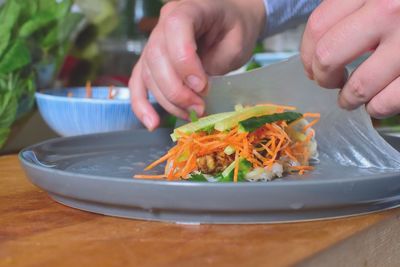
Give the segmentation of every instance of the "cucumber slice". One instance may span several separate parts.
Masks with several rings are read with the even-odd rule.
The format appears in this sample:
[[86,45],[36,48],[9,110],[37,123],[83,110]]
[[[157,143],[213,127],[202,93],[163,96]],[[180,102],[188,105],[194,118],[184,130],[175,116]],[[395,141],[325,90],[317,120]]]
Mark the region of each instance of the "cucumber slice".
[[222,173],[222,177],[228,177],[233,170],[234,170],[235,166],[235,161],[233,161]]
[[178,132],[188,133],[192,133],[209,127],[214,125],[217,122],[226,119],[236,113],[234,112],[224,112],[226,113],[221,113],[215,114],[205,117],[199,119],[198,121],[189,123],[175,129],[173,133],[171,135],[172,140],[175,141],[180,137]]
[[235,153],[235,148],[231,146],[227,146],[224,150],[224,153],[227,155],[233,155],[231,154]]
[[214,128],[215,130],[222,131],[220,132],[229,130],[237,125],[241,121],[248,119],[252,117],[257,117],[261,116],[275,113],[279,109],[275,106],[261,105],[257,105],[251,107],[243,108],[237,111],[220,113],[201,118],[197,122],[192,122],[175,129],[171,136],[171,140],[175,141],[180,138],[179,132],[187,133],[189,134],[194,132],[203,130],[207,131]]
[[[238,180],[240,181],[244,180],[244,176],[249,172],[250,172],[252,168],[252,164],[250,162],[243,158],[239,158],[239,163]],[[235,161],[234,161],[221,173],[222,177],[222,180],[223,182],[232,181],[233,177],[233,174],[235,166]]]
[[282,113],[278,113],[261,116],[249,118],[245,120],[239,122],[239,129],[242,131],[247,132],[251,132],[266,124],[266,123],[270,123],[282,120],[285,121],[289,122],[289,123],[298,119],[304,116],[300,113],[294,112],[284,112]]
[[223,120],[216,122],[214,128],[219,131],[225,131],[229,130],[237,125],[241,121],[246,120],[253,117],[257,117],[277,112],[277,107],[273,106],[263,105],[264,106],[259,105],[261,106],[256,106],[242,109],[242,110],[235,112],[233,116],[228,117]]

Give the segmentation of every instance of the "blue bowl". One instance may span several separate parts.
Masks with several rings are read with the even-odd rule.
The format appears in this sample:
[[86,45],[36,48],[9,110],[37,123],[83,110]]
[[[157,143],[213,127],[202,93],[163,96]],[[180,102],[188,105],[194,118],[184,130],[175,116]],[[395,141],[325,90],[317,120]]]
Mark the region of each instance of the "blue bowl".
[[[119,87],[114,88],[115,95],[113,99],[108,99],[109,91],[109,87],[92,87],[92,98],[86,98],[86,89],[82,87],[67,88],[47,90],[42,92],[37,92],[35,95],[38,107],[41,114],[46,123],[56,132],[62,136],[73,136],[87,134],[127,130],[132,129],[145,128],[131,110],[129,88]],[[150,96],[149,99],[160,115],[162,121],[169,115],[157,104],[154,98]],[[68,97],[69,92],[72,96]]]
[[283,61],[288,59],[289,58],[298,54],[297,52],[275,52],[273,53],[258,53],[253,56],[254,59],[263,66],[266,66]]

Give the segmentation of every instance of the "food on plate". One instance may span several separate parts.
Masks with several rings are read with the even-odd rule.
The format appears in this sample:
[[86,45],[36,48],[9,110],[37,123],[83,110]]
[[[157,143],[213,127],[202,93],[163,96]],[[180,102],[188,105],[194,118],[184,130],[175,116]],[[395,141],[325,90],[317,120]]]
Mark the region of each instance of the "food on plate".
[[[311,159],[317,159],[318,155],[315,137],[315,132],[312,128],[321,116],[317,113],[297,113],[293,107],[270,104],[262,104],[248,107],[237,105],[235,111],[220,113],[198,119],[175,129],[171,135],[172,140],[177,143],[164,156],[149,165],[145,170],[147,171],[162,163],[166,162],[163,175],[139,174],[134,178],[151,179],[183,180],[211,182],[268,181],[286,174],[296,173],[302,175],[314,168],[310,165]],[[306,118],[311,118],[310,123]]]
[[[93,98],[93,89],[90,81],[87,81],[85,87],[85,98]],[[115,98],[117,92],[113,85],[112,85],[108,87],[108,94],[107,99],[109,99],[111,100]],[[73,93],[74,92],[70,91],[66,93],[68,98],[74,97]]]

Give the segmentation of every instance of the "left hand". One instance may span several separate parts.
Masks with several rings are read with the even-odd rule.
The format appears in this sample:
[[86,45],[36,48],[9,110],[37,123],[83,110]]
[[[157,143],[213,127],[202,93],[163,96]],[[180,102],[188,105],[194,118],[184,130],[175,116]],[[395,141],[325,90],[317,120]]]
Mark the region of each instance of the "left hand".
[[[381,118],[400,113],[400,0],[325,0],[311,15],[304,34],[301,49],[301,54],[306,74],[309,78],[314,80],[323,87],[330,88],[342,88],[339,95],[339,105],[346,109],[353,109],[365,104],[368,112],[372,117]],[[354,71],[352,75],[347,79],[345,72],[345,65],[349,63],[361,55],[372,50],[372,55]]]

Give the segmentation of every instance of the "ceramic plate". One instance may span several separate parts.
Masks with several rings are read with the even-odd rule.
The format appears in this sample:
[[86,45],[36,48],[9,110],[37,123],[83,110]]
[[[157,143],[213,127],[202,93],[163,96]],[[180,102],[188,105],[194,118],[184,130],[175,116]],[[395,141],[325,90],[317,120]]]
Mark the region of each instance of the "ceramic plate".
[[[37,186],[47,191],[54,200],[71,207],[107,215],[139,219],[177,222],[182,223],[255,223],[301,221],[347,216],[372,212],[395,207],[400,204],[400,194],[399,171],[385,172],[379,170],[364,169],[343,166],[330,162],[320,162],[314,171],[301,177],[292,176],[266,183],[212,183],[174,182],[132,179],[134,173],[143,173],[143,169],[147,164],[161,156],[171,144],[168,128],[150,133],[141,129],[132,131],[54,139],[27,148],[20,153],[20,159],[29,179]],[[400,137],[387,137],[387,139],[395,148],[400,149]]]

